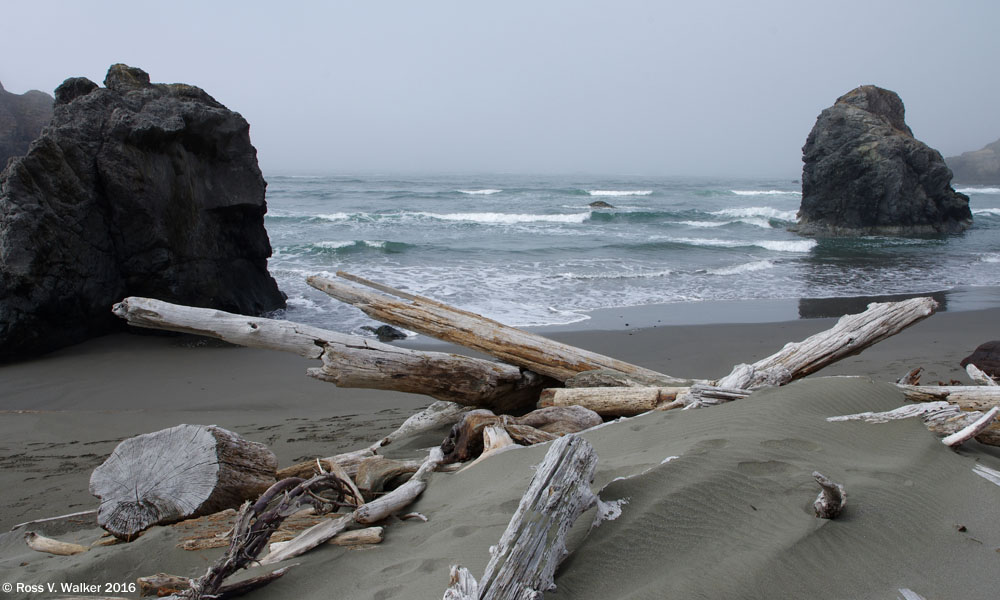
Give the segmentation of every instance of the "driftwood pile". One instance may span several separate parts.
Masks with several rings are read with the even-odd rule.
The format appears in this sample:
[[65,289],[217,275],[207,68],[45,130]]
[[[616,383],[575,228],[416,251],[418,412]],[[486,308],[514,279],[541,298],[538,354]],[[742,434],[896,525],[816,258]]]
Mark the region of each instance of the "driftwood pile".
[[[288,351],[323,362],[307,374],[340,386],[384,389],[424,394],[437,400],[387,437],[357,451],[318,459],[276,470],[273,454],[220,428],[185,425],[125,441],[93,475],[91,490],[102,499],[99,523],[121,540],[132,539],[148,526],[204,515],[245,502],[237,513],[228,513],[233,531],[226,537],[209,536],[192,547],[227,544],[227,553],[198,580],[158,575],[144,583],[148,589],[187,598],[223,597],[236,593],[224,581],[241,567],[281,562],[349,532],[370,542],[381,540],[381,530],[365,529],[403,511],[426,488],[431,473],[519,446],[555,440],[479,581],[456,566],[445,599],[540,597],[551,586],[556,566],[565,553],[564,534],[581,513],[601,500],[589,487],[598,457],[587,442],[574,434],[604,423],[605,418],[634,416],[648,411],[704,407],[748,397],[756,389],[783,385],[860,351],[931,315],[937,305],[930,297],[870,305],[864,313],[845,316],[832,328],[749,365],[737,365],[729,375],[714,381],[677,378],[513,328],[466,311],[341,272],[338,279],[310,277],[310,285],[359,308],[374,319],[454,343],[493,357],[499,361],[409,349],[305,325],[131,297],[114,306],[113,312],[133,325],[208,336],[244,346]],[[1000,386],[970,364],[969,373],[977,386],[920,386],[915,372],[897,384],[908,400],[919,402],[888,413],[835,417],[873,421],[918,416],[950,446],[972,439],[1000,446],[1000,427],[994,422],[1000,406]],[[421,462],[389,460],[379,454],[381,448],[414,433],[454,424],[448,437]],[[816,515],[831,519],[842,509],[847,497],[843,487],[816,472],[822,490],[816,504]],[[268,545],[293,534],[278,534],[283,523],[302,519],[307,511],[312,524],[292,539]],[[184,471],[185,460],[207,465],[197,478],[163,476]],[[142,453],[170,457],[151,471]],[[282,569],[253,580],[259,587],[286,572]],[[227,473],[222,463],[239,465],[237,473]],[[205,460],[211,453],[227,460]]]

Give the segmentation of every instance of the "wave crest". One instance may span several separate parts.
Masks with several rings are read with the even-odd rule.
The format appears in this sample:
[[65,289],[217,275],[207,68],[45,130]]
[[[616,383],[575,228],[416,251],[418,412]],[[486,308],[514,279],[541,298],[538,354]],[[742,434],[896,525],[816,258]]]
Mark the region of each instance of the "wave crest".
[[620,197],[623,196],[647,196],[652,194],[653,190],[588,190],[587,193],[591,196]]

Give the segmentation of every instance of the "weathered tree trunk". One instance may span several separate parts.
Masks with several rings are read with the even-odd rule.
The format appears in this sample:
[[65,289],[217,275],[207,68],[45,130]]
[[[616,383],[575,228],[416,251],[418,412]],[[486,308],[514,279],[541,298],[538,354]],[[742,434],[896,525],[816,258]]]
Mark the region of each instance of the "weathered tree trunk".
[[975,410],[984,411],[996,406],[1000,406],[1000,386],[919,386],[899,385],[907,399],[916,402],[923,402],[943,400],[956,405],[965,410]]
[[632,416],[655,409],[675,400],[678,394],[688,391],[688,387],[582,387],[578,388],[557,388],[543,390],[538,403],[538,407],[581,406],[589,409],[604,417]]
[[816,334],[800,342],[787,344],[782,350],[751,365],[738,365],[730,374],[715,383],[720,387],[754,389],[770,386],[779,386],[813,373],[843,358],[859,353],[868,347],[901,331],[907,327],[933,314],[938,304],[932,299],[925,297],[896,302],[870,304],[863,313],[842,316],[833,328]]
[[383,494],[387,487],[391,486],[393,482],[416,472],[422,464],[415,461],[406,461],[390,459],[380,456],[373,456],[361,462],[355,481],[359,490],[367,502]]
[[392,295],[388,296],[322,277],[314,276],[307,279],[309,284],[337,299],[357,307],[376,320],[399,326],[485,353],[501,360],[562,381],[580,372],[597,369],[609,369],[650,385],[683,385],[684,381],[609,357],[561,343],[502,324],[479,315],[343,273],[337,273],[340,276]]
[[86,552],[89,548],[76,543],[64,542],[43,536],[31,531],[27,531],[24,535],[24,539],[29,548],[35,551],[50,554],[64,556],[69,556]]
[[214,426],[181,425],[128,439],[119,444],[108,459],[92,473],[89,492],[101,499],[97,520],[98,524],[119,538],[128,539],[152,525],[175,522],[186,518],[208,514],[240,505],[244,500],[257,497],[275,482],[276,457],[262,444],[246,440],[234,433]]
[[484,406],[503,412],[523,410],[534,406],[541,389],[552,382],[531,372],[509,365],[447,353],[410,350],[359,337],[290,322],[232,314],[216,310],[183,306],[146,298],[129,297],[114,306],[113,312],[135,326],[202,335],[249,347],[287,351],[311,358],[321,358],[324,366],[308,370],[308,375],[346,387],[382,389],[416,393],[471,406]]
[[442,464],[443,454],[439,448],[433,448],[421,466],[407,482],[385,495],[357,508],[352,515],[357,523],[370,525],[376,523],[401,510],[416,500],[426,487],[431,473]]
[[443,597],[458,600],[491,600],[536,599],[553,587],[555,570],[566,555],[566,534],[578,517],[598,500],[590,486],[597,463],[597,456],[592,446],[581,437],[569,435],[555,441],[538,467],[507,528],[497,545],[491,549],[491,558],[478,585],[468,572],[453,567],[451,577],[452,585]]
[[844,486],[834,482],[822,474],[817,471],[812,475],[822,489],[813,505],[816,516],[820,518],[833,519],[840,515],[846,505],[847,495]]

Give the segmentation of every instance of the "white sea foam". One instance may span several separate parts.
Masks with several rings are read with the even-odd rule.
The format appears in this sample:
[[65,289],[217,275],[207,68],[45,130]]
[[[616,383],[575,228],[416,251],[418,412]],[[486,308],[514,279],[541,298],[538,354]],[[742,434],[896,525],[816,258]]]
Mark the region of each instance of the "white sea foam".
[[981,209],[973,209],[972,211],[973,215],[978,215],[983,216],[987,215],[994,216],[1000,216],[1000,208],[985,208]]
[[706,271],[710,274],[723,276],[736,275],[774,268],[776,264],[767,260],[761,260],[717,269],[713,269]]
[[386,241],[382,240],[363,240],[362,243],[367,246],[373,248],[384,248],[386,245]]
[[354,241],[322,241],[314,244],[316,247],[328,249],[337,249],[353,246],[357,243]]
[[751,196],[774,195],[801,196],[801,192],[797,191],[775,190],[730,190],[733,194],[741,196]]
[[816,240],[808,239],[810,240],[778,241],[767,240],[759,241],[755,241],[754,245],[764,248],[768,250],[784,252],[793,252],[804,253],[809,251],[819,244]]
[[796,221],[797,211],[781,210],[776,208],[764,206],[756,207],[738,207],[719,210],[709,213],[716,216],[723,216],[735,218],[754,218],[775,219],[785,221]]
[[559,274],[559,277],[566,279],[589,280],[608,280],[631,279],[643,279],[663,277],[668,276],[674,272],[668,268],[664,270],[629,272],[582,273],[565,272]]
[[504,190],[498,189],[485,189],[467,190],[463,190],[459,189],[461,190],[456,190],[457,192],[469,195],[491,195],[502,192]]
[[719,221],[680,221],[672,223],[695,228],[715,228],[729,224],[729,222]]
[[709,238],[669,238],[663,238],[678,243],[702,246],[732,248],[754,246],[777,252],[808,252],[818,244],[815,240],[763,240],[745,241]]
[[334,221],[338,221],[347,220],[351,218],[352,214],[341,212],[336,213],[320,214],[315,215],[317,218],[325,220]]
[[633,196],[647,196],[652,194],[653,190],[588,190],[588,194],[592,196],[606,196],[610,197]]
[[966,187],[964,188],[956,188],[956,191],[961,193],[968,194],[1000,194],[1000,187]]
[[509,224],[533,222],[582,223],[591,216],[591,211],[569,214],[527,214],[505,213],[451,213],[445,214],[422,212],[413,214],[429,218],[446,221],[473,222],[487,224]]
[[1000,253],[988,253],[981,256],[978,261],[988,263],[1000,263]]

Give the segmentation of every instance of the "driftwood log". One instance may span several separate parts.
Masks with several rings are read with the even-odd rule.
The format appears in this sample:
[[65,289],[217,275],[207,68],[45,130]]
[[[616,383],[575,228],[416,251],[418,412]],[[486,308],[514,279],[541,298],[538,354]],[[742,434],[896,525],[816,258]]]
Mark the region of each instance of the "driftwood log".
[[50,554],[64,556],[69,556],[86,552],[90,548],[79,544],[61,541],[43,536],[31,531],[27,531],[24,535],[24,539],[29,548],[35,551]]
[[563,381],[583,371],[606,369],[618,372],[649,385],[683,385],[689,382],[619,360],[555,341],[505,325],[470,312],[455,308],[431,299],[410,294],[339,271],[338,276],[383,292],[378,293],[341,282],[317,276],[309,277],[307,283],[337,299],[357,307],[374,319],[402,327],[488,354],[508,363]]
[[169,523],[237,506],[246,499],[255,498],[275,482],[276,457],[262,444],[246,440],[232,432],[215,426],[179,425],[171,428],[127,439],[117,446],[108,459],[93,471],[90,482],[90,492],[101,500],[97,518],[98,524],[117,537],[128,540],[152,525]]
[[536,410],[519,417],[504,415],[498,416],[485,409],[470,410],[453,428],[441,447],[445,463],[464,462],[477,457],[484,451],[484,432],[487,427],[494,426],[502,428],[513,441],[522,445],[531,445],[552,440],[559,436],[579,432],[603,423],[601,417],[595,412],[580,406],[567,406],[563,407],[547,407]]
[[812,475],[821,488],[821,491],[817,497],[813,505],[816,516],[820,518],[833,519],[840,515],[846,505],[847,495],[844,486],[834,482],[822,474],[817,471]]
[[130,325],[207,336],[243,346],[292,352],[308,358],[322,359],[324,366],[307,370],[308,375],[346,387],[382,389],[416,393],[471,406],[482,406],[501,411],[523,410],[534,406],[541,388],[553,383],[535,373],[509,365],[447,353],[414,351],[359,337],[286,321],[244,316],[216,310],[178,305],[147,298],[129,297],[112,307],[114,314],[128,321]]
[[453,600],[490,600],[538,598],[553,587],[555,569],[568,553],[565,544],[567,532],[579,516],[598,501],[590,486],[597,463],[597,455],[590,443],[577,435],[568,435],[554,442],[537,469],[508,526],[497,545],[491,548],[491,558],[481,579],[477,582],[465,568],[453,567],[451,573],[451,585],[443,598]]

